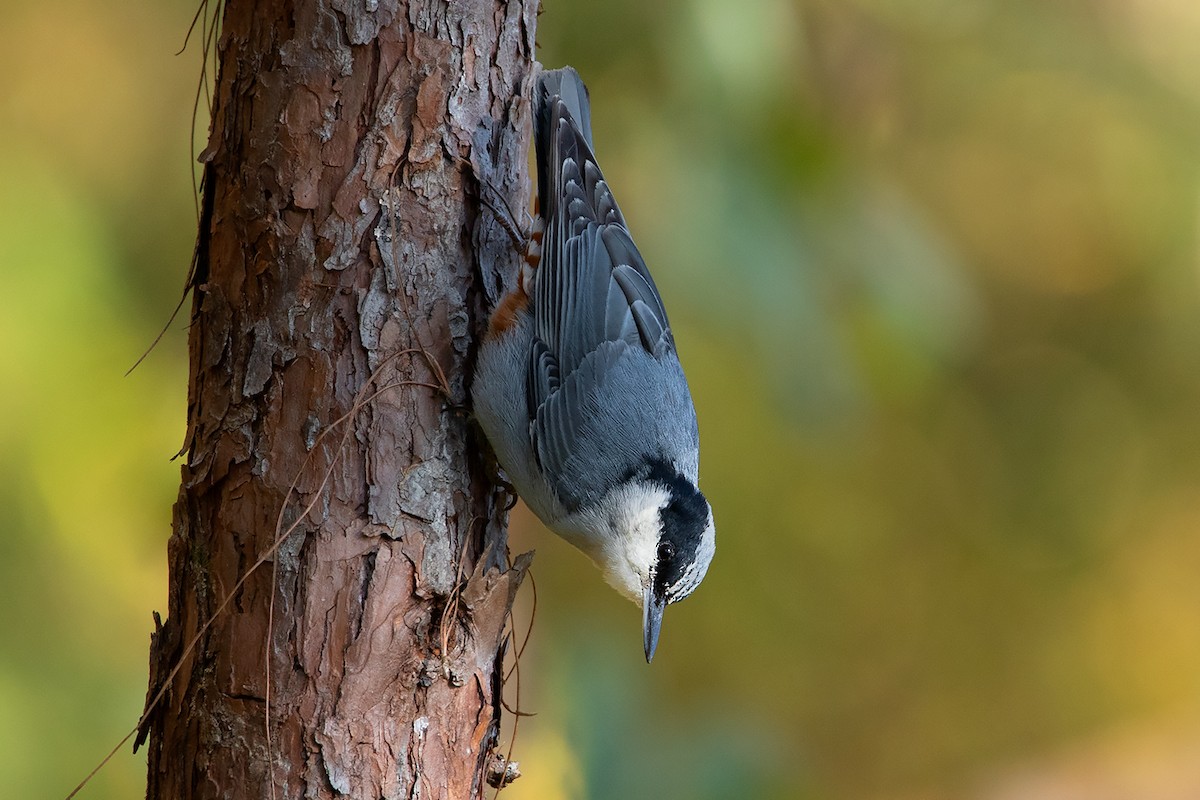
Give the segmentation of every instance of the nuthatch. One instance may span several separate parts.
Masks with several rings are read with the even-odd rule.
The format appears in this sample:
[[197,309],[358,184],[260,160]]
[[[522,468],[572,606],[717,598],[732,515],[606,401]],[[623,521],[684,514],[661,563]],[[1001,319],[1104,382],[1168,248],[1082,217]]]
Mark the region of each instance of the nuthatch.
[[710,505],[697,488],[699,445],[696,416],[663,303],[594,156],[587,89],[574,68],[542,72],[535,89],[534,120],[542,242],[540,260],[518,275],[518,287],[498,303],[479,353],[472,388],[474,412],[508,478],[531,510],[552,530],[595,560],[610,585],[642,607],[645,656],[649,663],[655,652],[665,606],[692,594],[705,575],[715,550],[715,529]]

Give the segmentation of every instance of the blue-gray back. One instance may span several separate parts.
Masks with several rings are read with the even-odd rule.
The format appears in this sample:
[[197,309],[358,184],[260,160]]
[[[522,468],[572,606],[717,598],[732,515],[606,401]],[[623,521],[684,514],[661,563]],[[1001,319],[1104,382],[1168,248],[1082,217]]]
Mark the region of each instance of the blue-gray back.
[[587,90],[573,68],[542,73],[535,96],[536,141],[540,203],[546,232],[532,299],[534,334],[528,373],[530,432],[535,456],[563,505],[571,511],[637,471],[648,460],[669,463],[695,481],[698,443],[695,415],[661,298],[597,164],[592,148]]

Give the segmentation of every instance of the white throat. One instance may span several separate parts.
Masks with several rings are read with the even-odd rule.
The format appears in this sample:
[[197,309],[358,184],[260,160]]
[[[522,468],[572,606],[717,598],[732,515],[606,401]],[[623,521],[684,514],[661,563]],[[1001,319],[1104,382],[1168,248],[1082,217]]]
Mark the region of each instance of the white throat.
[[602,571],[607,582],[637,605],[642,605],[644,587],[649,583],[657,557],[657,550],[662,528],[660,512],[670,499],[667,490],[660,485],[635,481],[618,486],[593,507],[568,516],[560,524],[562,533],[574,544],[590,556]]

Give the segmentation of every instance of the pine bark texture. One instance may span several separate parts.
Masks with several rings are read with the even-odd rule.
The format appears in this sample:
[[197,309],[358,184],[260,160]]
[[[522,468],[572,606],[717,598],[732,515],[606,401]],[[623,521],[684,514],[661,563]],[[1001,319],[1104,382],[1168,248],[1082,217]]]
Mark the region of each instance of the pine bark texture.
[[[228,0],[224,15],[211,135],[201,158],[206,168],[193,300],[187,458],[169,546],[169,613],[151,646],[151,694],[168,687],[149,719],[148,798],[465,798],[481,796],[498,731],[505,620],[526,562],[506,566],[504,495],[493,488],[464,408],[474,343],[514,269],[517,253],[480,196],[524,209],[536,0]],[[235,592],[236,583],[273,544],[281,505],[284,529],[300,519],[296,532]],[[346,422],[353,427],[345,446],[337,422],[362,397],[378,393]],[[451,395],[404,382],[438,383],[433,361],[445,373]],[[208,622],[196,648],[185,657],[186,646]]]

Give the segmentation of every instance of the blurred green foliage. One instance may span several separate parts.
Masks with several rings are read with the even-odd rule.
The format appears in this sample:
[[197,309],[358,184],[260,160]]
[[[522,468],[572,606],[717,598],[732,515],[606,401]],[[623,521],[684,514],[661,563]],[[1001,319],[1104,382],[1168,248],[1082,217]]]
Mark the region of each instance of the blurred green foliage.
[[[1197,246],[1200,109],[1200,7],[1190,0],[752,0],[546,1],[538,36],[545,64],[575,64],[591,86],[598,153],[669,305],[702,423],[704,488],[717,510],[720,553],[702,590],[670,611],[653,668],[640,662],[639,613],[606,588],[577,553],[517,515],[517,546],[537,547],[538,625],[521,667],[523,718],[513,751],[526,775],[504,793],[513,800],[562,797],[813,798],[1061,797],[1092,768],[1118,770],[1127,797],[1200,796],[1196,770],[1169,755],[1200,743],[1200,315]],[[194,230],[188,134],[199,52],[174,57],[194,8],[183,2],[98,5],[2,3],[0,8],[0,348],[0,783],[11,796],[61,796],[130,728],[141,708],[150,610],[165,605],[165,549],[185,407],[185,334],[180,324],[132,376],[121,375],[155,336],[179,296]],[[120,755],[84,796],[129,797],[141,794],[141,759]]]

